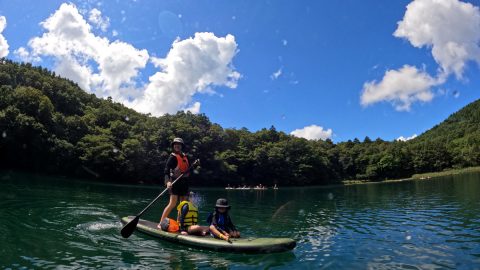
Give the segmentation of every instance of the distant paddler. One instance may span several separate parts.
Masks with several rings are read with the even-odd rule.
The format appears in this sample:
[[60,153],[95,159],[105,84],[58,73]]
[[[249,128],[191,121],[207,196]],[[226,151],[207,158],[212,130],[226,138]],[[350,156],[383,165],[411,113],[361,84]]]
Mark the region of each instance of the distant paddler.
[[[170,155],[166,163],[164,171],[164,182],[169,191],[170,196],[168,205],[165,208],[161,217],[160,222],[169,216],[170,212],[174,209],[178,201],[185,201],[189,194],[189,177],[192,170],[200,162],[197,159],[192,166],[189,165],[188,157],[182,151],[184,147],[184,142],[182,138],[175,138],[171,144],[173,152]],[[173,186],[172,183],[173,179],[177,179],[181,174],[182,176]]]

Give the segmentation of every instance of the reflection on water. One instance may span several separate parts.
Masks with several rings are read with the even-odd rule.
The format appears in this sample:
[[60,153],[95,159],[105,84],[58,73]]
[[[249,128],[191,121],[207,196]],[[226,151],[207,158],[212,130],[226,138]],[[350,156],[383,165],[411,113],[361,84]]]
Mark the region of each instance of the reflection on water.
[[[136,187],[87,183],[78,181],[17,174],[2,174],[0,178],[0,209],[3,219],[0,225],[1,245],[0,268],[48,268],[57,267],[154,269],[159,268],[181,269],[200,268],[229,269],[281,267],[286,268],[327,269],[480,269],[480,174],[473,174],[420,181],[324,188],[290,188],[261,191],[250,190],[194,189],[196,201],[200,208],[201,222],[212,211],[217,197],[227,197],[232,205],[231,216],[244,236],[292,237],[297,240],[297,247],[290,253],[251,255],[221,253],[195,249],[159,241],[154,238],[136,233],[124,240],[119,233],[121,216],[135,214],[153,199],[161,189],[156,187]],[[156,221],[167,201],[165,196],[151,211],[146,213],[145,218]]]

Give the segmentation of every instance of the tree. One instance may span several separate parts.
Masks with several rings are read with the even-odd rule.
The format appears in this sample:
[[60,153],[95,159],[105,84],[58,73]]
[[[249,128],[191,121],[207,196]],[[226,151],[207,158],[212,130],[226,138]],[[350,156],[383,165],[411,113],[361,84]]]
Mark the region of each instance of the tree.
[[100,99],[83,91],[77,84],[41,67],[33,67],[30,63],[18,64],[3,58],[0,67],[0,169],[17,169],[85,177],[100,177],[114,181],[132,183],[143,182],[158,183],[162,177],[162,170],[171,150],[170,142],[175,137],[182,137],[187,143],[186,152],[190,159],[202,158],[201,174],[192,176],[203,185],[247,184],[312,185],[336,183],[344,179],[357,179],[378,180],[407,177],[415,173],[444,170],[453,167],[480,166],[480,100],[473,102],[423,134],[407,142],[385,141],[379,138],[373,141],[367,136],[361,143],[358,138],[335,144],[330,139],[313,141],[294,137],[278,130],[273,126],[252,132],[245,128],[237,129],[225,129],[209,120],[206,115],[181,112],[157,117],[141,114],[109,99]]

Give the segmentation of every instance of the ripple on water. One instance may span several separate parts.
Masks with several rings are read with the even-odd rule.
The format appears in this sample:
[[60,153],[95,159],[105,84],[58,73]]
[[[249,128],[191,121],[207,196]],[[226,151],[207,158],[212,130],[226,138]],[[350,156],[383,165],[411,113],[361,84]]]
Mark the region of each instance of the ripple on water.
[[82,224],[78,224],[77,227],[79,229],[85,229],[88,231],[95,232],[105,230],[116,229],[120,229],[122,226],[121,222],[90,222],[88,223]]
[[[201,190],[202,204],[200,211],[202,222],[218,197],[227,195],[232,207],[232,217],[244,236],[285,236],[297,239],[297,246],[293,252],[277,254],[258,255],[228,254],[190,248],[158,240],[135,232],[128,240],[121,237],[119,217],[139,211],[151,200],[152,190],[137,188],[132,192],[129,188],[111,187],[100,189],[66,185],[62,187],[24,184],[17,189],[18,185],[0,185],[0,196],[9,195],[0,201],[0,208],[5,217],[0,224],[0,234],[4,236],[0,268],[74,268],[106,269],[249,268],[361,269],[478,269],[480,264],[480,218],[478,214],[480,204],[478,184],[469,189],[439,188],[422,182],[345,188],[323,189],[311,188],[259,193],[251,192],[227,192],[220,190]],[[146,214],[144,218],[152,220],[158,218],[167,198],[162,198],[158,205]]]

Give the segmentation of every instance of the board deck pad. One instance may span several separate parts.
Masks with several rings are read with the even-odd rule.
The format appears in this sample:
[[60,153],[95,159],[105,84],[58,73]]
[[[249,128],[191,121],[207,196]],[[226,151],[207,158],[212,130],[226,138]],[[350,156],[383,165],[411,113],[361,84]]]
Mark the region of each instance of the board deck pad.
[[[229,252],[252,253],[267,253],[282,252],[292,250],[296,245],[295,240],[288,238],[231,238],[231,243],[224,240],[217,239],[211,236],[182,235],[178,233],[172,233],[163,231],[157,228],[158,223],[140,219],[137,226],[137,230],[141,232],[167,241],[195,247],[219,251]],[[134,216],[122,217],[122,223],[125,224],[129,222],[134,218]]]

